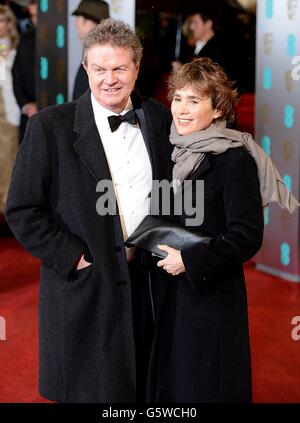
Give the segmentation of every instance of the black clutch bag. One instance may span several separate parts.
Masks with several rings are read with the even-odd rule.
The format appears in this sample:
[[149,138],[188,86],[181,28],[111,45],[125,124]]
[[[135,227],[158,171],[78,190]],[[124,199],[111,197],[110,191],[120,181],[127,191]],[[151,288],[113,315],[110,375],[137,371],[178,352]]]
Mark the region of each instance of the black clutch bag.
[[135,246],[148,251],[153,255],[164,258],[168,255],[157,248],[157,245],[167,245],[176,249],[181,250],[197,243],[209,243],[211,238],[202,234],[197,230],[191,227],[187,228],[178,223],[165,220],[154,216],[148,215],[143,220],[135,231],[125,242],[126,247],[131,247]]

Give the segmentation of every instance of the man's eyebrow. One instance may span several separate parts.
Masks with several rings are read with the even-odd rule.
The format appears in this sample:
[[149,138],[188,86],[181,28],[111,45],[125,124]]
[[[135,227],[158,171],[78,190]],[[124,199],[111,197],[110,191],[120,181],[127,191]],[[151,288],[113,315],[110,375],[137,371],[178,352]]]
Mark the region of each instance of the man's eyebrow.
[[[121,64],[123,65],[119,65],[112,69],[115,70],[121,68],[125,68],[128,66],[125,64]],[[92,64],[92,67],[96,67],[96,68],[104,70],[104,69],[106,69],[101,66],[97,64]]]

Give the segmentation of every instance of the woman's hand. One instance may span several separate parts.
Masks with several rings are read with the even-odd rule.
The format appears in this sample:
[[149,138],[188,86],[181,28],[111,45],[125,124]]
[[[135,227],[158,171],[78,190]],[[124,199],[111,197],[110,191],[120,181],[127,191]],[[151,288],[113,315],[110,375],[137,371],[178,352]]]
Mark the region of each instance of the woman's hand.
[[182,260],[181,251],[173,248],[166,245],[158,245],[158,248],[162,251],[166,252],[168,254],[166,258],[158,262],[156,266],[161,267],[169,273],[175,276],[185,272],[185,268],[184,264]]

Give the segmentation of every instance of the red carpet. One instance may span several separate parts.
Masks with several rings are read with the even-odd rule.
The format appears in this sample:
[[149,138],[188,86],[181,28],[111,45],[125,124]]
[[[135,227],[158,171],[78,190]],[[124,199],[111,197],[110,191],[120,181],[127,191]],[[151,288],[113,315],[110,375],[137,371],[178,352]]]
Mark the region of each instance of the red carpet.
[[[291,321],[293,317],[300,314],[300,285],[291,283],[265,275],[256,271],[250,263],[246,267],[253,366],[254,401],[262,403],[269,402],[300,402],[300,342],[293,341],[291,337],[292,326]],[[0,402],[45,402],[37,393],[37,318],[38,276],[39,262],[26,253],[12,238],[0,239],[0,316],[5,317],[7,324],[7,341],[0,341],[0,359],[1,367],[0,390]]]

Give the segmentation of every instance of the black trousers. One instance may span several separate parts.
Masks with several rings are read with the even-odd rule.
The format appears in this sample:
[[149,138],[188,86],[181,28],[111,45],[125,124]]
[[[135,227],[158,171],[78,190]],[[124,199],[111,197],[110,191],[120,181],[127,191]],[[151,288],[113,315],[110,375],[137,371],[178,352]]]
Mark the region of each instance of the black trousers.
[[140,262],[140,258],[137,258],[129,263],[129,269],[131,280],[133,315],[134,331],[136,351],[136,369],[137,391],[137,403],[144,404],[146,400],[147,385],[151,351],[153,342],[155,322],[154,317],[154,301],[148,267]]

